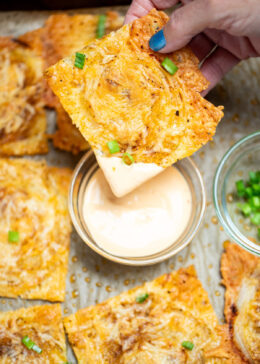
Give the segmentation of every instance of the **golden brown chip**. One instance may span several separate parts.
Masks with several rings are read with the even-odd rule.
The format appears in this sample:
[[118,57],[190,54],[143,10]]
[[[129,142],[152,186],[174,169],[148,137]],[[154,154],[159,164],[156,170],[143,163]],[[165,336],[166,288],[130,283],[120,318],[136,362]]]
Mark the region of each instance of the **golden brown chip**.
[[[79,49],[80,49],[96,38],[96,34],[99,15],[84,14],[71,16],[66,14],[56,14],[49,17],[46,23],[41,37],[43,50],[41,50],[47,66],[51,66],[64,57],[69,55]],[[71,120],[67,113],[62,108],[57,98],[49,89],[46,95],[46,101],[48,106],[55,107],[57,114],[57,130],[53,138],[54,146],[64,150],[71,151],[74,155],[89,148],[88,144]],[[117,12],[106,12],[106,34],[119,28],[123,22],[123,18],[119,16]]]
[[[62,323],[61,306],[58,304],[52,305],[36,306],[28,308],[24,308],[14,311],[0,313],[0,364],[61,364],[66,362],[66,353],[65,336]],[[22,343],[22,339],[27,336],[42,350],[41,354],[29,349]]]
[[20,42],[7,37],[0,37],[0,137],[0,155],[42,154],[48,152],[47,138],[45,134],[46,128],[46,116],[43,108],[44,104],[44,87],[42,75],[43,71],[43,61],[34,50]]
[[[66,14],[55,14],[48,18],[45,24],[44,31],[42,36],[43,44],[44,58],[48,66],[53,65],[61,59],[82,48],[92,41],[96,38],[97,27],[99,15],[81,14],[71,16]],[[123,18],[119,16],[117,12],[106,12],[106,33],[108,33],[119,28],[123,22]]]
[[62,150],[68,151],[76,154],[89,148],[88,144],[79,131],[76,126],[72,124],[72,122],[70,118],[64,109],[59,102],[56,105],[56,117],[57,129],[55,133],[52,137],[54,146]]
[[[53,301],[63,301],[65,296],[65,282],[67,270],[71,227],[67,204],[67,196],[70,179],[71,171],[64,168],[48,167],[45,162],[39,162],[23,159],[0,159],[0,296],[11,297],[18,297],[34,299],[43,299]],[[10,242],[9,231],[19,232],[18,241]]]
[[[236,355],[226,337],[224,328],[218,325],[217,319],[206,292],[197,277],[193,266],[160,277],[151,282],[123,293],[100,304],[80,310],[74,314],[64,319],[65,328],[79,363],[126,364],[132,363],[139,364],[183,363],[241,363],[240,357]],[[190,350],[185,349],[182,344],[185,340],[194,343],[194,348]],[[237,361],[233,361],[235,357]]]
[[34,51],[38,56],[42,56],[43,52],[43,43],[42,39],[44,30],[44,27],[43,27],[25,33],[21,35],[17,38],[14,41],[18,43],[22,46],[27,47],[34,50]]
[[164,56],[151,51],[148,46],[148,39],[167,22],[168,18],[163,12],[152,10],[148,15],[133,22],[99,40],[94,41],[81,51],[86,57],[84,68],[80,69],[74,66],[75,55],[66,58],[49,68],[46,72],[46,76],[51,87],[59,98],[63,106],[93,149],[102,151],[109,157],[108,149],[106,143],[111,140],[116,140],[120,143],[121,153],[128,151],[134,156],[136,162],[153,162],[165,167],[193,153],[214,136],[217,125],[223,115],[222,107],[216,107],[201,97],[199,92],[207,88],[208,83],[198,68],[198,60],[188,47],[167,56],[178,66],[178,71],[172,76],[160,65]]
[[260,363],[260,339],[259,335],[260,321],[260,259],[234,244],[227,242],[225,245],[225,250],[222,256],[221,263],[221,270],[223,278],[223,283],[226,287],[225,300],[225,316],[228,323],[231,337],[236,345],[243,353],[250,363]]

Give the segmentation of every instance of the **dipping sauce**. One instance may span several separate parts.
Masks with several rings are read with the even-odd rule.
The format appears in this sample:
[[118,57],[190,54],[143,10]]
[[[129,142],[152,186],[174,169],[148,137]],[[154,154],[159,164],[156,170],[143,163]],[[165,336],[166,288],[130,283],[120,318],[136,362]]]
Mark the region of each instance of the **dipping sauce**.
[[83,208],[83,217],[90,233],[97,244],[103,249],[111,254],[126,257],[138,257],[151,255],[159,252],[165,249],[171,245],[178,239],[185,229],[189,221],[192,208],[192,196],[188,183],[176,167],[168,167],[167,169],[128,194],[120,198],[115,197],[108,184],[101,169],[98,169],[92,177],[88,184],[84,195]]

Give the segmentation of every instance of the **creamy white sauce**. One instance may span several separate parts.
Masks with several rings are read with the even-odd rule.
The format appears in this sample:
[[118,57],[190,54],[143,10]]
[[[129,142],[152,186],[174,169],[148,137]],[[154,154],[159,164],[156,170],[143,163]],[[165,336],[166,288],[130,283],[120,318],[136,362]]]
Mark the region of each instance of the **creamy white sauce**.
[[189,221],[191,213],[192,197],[188,184],[182,174],[174,167],[169,167],[161,173],[122,198],[117,198],[113,193],[103,174],[102,170],[98,169],[92,177],[88,184],[84,195],[83,208],[83,217],[90,233],[97,244],[106,251],[114,255],[129,257],[139,257],[154,254],[165,249],[174,243],[178,239],[185,229]]
[[97,161],[99,165],[103,171],[106,178],[115,196],[121,197],[132,191],[146,181],[163,171],[165,169],[153,163],[133,163],[132,165],[128,165],[123,162],[121,158],[117,157],[104,157],[95,152]]

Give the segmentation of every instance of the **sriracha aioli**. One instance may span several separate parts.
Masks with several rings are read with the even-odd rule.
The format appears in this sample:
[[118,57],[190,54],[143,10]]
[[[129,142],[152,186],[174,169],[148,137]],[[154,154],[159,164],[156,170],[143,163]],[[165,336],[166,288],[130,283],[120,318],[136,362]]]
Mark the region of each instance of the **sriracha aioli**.
[[179,170],[172,166],[166,169],[162,172],[123,197],[119,198],[113,194],[110,187],[107,182],[101,169],[98,169],[92,177],[88,184],[84,195],[83,208],[83,216],[89,231],[97,245],[111,254],[126,257],[138,257],[151,255],[159,252],[167,248],[171,245],[178,239],[185,229],[189,221],[192,208],[192,197],[189,185]]

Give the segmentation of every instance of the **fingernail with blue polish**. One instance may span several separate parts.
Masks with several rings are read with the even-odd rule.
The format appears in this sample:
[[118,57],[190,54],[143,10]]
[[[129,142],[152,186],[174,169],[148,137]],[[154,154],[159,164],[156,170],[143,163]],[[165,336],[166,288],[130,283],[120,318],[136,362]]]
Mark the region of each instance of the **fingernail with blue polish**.
[[166,46],[166,40],[162,29],[156,33],[150,38],[149,43],[149,47],[154,51],[158,51]]

